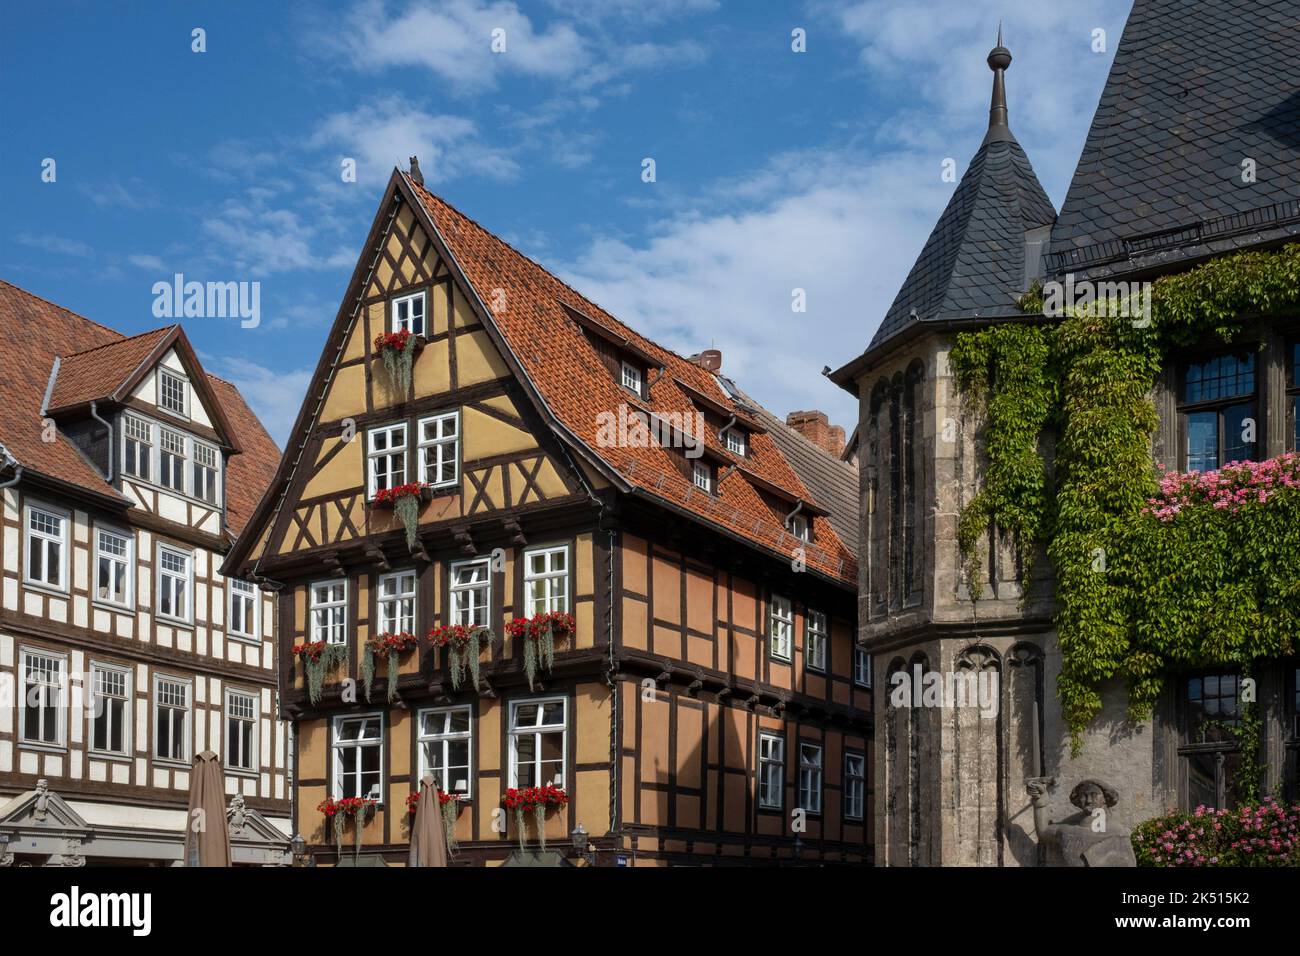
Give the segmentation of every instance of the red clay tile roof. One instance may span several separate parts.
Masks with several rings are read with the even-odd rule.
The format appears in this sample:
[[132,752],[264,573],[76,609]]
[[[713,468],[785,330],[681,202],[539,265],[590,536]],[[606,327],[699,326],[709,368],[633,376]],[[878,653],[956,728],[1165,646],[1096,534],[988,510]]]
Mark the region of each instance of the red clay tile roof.
[[92,401],[107,399],[129,377],[133,374],[167,335],[171,328],[164,327],[63,356],[48,406],[51,411],[68,408]]
[[[12,346],[0,350],[0,443],[27,469],[117,498],[117,494],[98,471],[60,434],[55,442],[42,441],[41,407],[56,355],[62,360],[50,407],[64,407],[103,397],[118,387],[170,329],[166,328],[127,337],[0,279],[0,328]],[[277,466],[280,452],[234,386],[212,375],[206,375],[235,433],[233,438],[244,451],[230,457],[227,472],[227,523],[232,534],[237,534],[248,520]]]
[[[628,394],[608,372],[591,343],[564,305],[599,323],[665,365],[665,374],[654,382],[648,407],[654,412],[669,415],[695,412],[696,407],[679,382],[741,415],[748,413],[727,395],[710,372],[640,335],[453,207],[406,179],[551,412],[594,454],[637,490],[680,508],[787,559],[799,543],[789,535],[755,486],[738,470],[721,480],[716,497],[702,492],[681,472],[669,452],[659,447],[600,447],[597,440],[598,414],[628,403]],[[750,435],[750,457],[741,460],[729,452],[711,429],[706,429],[706,446],[713,458],[746,468],[796,499],[816,503],[771,437],[763,432]],[[856,585],[856,561],[830,521],[820,516],[814,518],[814,545],[803,545],[808,566],[850,585]],[[501,299],[497,290],[505,291],[504,307],[493,311],[487,304]]]

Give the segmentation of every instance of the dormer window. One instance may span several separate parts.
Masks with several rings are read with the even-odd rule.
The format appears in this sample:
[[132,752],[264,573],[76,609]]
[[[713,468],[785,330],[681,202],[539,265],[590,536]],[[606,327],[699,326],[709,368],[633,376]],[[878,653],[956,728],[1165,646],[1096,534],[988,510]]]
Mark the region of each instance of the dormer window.
[[160,408],[183,417],[187,417],[187,384],[185,379],[165,369],[159,369],[157,378],[158,404]]
[[744,457],[747,453],[747,437],[744,431],[733,427],[727,430],[725,434],[725,441],[727,449],[732,453]]
[[414,335],[423,335],[425,331],[426,294],[422,291],[414,294],[394,298],[391,303],[391,332],[407,331]]
[[639,397],[643,396],[643,376],[641,368],[624,360],[621,365],[621,382],[623,386],[631,391]]
[[695,486],[700,489],[708,493],[713,493],[713,470],[708,464],[700,460],[695,460],[692,464],[692,479]]
[[811,541],[810,525],[805,515],[793,515],[788,522],[789,531],[792,535],[800,540],[807,542]]

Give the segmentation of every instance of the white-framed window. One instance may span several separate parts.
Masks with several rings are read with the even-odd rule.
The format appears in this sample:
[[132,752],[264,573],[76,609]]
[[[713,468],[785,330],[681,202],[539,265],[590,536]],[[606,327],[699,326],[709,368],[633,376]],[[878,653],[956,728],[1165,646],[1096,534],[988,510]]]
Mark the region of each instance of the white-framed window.
[[559,546],[525,551],[523,556],[524,564],[524,604],[526,616],[555,611],[567,612],[569,608],[568,586],[569,582],[568,546]]
[[353,798],[381,800],[383,783],[382,761],[383,747],[383,718],[381,713],[357,716],[337,716],[333,718],[333,758],[332,795],[334,799]]
[[415,571],[407,570],[381,575],[378,580],[378,617],[380,633],[396,634],[404,632],[414,634],[416,629],[416,600],[417,578]]
[[826,658],[829,639],[829,632],[827,616],[825,612],[809,609],[806,616],[806,666],[811,669],[822,671],[826,671]]
[[391,332],[407,331],[414,335],[423,335],[425,331],[426,294],[423,290],[416,293],[393,298],[391,302]]
[[155,758],[182,762],[190,760],[191,692],[191,683],[187,680],[156,675],[154,690]]
[[258,770],[258,742],[259,698],[257,694],[227,688],[225,693],[226,741],[225,764],[229,769],[253,771]]
[[699,459],[694,459],[692,463],[692,480],[696,487],[710,494],[713,492],[713,471],[711,466]]
[[25,578],[27,582],[66,591],[67,535],[69,520],[67,515],[47,508],[27,505],[26,536],[27,561],[25,571]]
[[191,621],[193,581],[193,556],[191,552],[160,544],[157,553],[157,612],[160,616],[186,622]]
[[184,378],[163,368],[159,368],[157,378],[157,394],[159,407],[180,416],[188,417],[188,385]]
[[643,376],[642,371],[639,367],[624,360],[621,364],[621,382],[623,386],[639,396],[643,396]]
[[185,434],[162,427],[159,449],[159,484],[183,494],[185,490],[186,440]]
[[36,650],[22,649],[21,654],[21,671],[22,681],[20,701],[21,713],[20,740],[27,743],[63,747],[65,740],[65,714],[66,656]]
[[328,581],[313,583],[310,587],[310,606],[311,638],[312,642],[323,641],[332,644],[346,644],[347,612],[347,584],[345,579]]
[[198,441],[192,441],[193,452],[191,488],[193,496],[212,504],[216,504],[218,499],[219,485],[218,479],[220,458],[217,448]]
[[509,787],[528,787],[549,784],[564,788],[566,777],[567,740],[567,698],[558,697],[512,701],[510,705],[509,744]]
[[854,683],[861,687],[872,688],[872,655],[859,646],[855,646],[854,663]]
[[774,658],[786,661],[791,659],[792,640],[794,625],[794,617],[792,603],[789,599],[780,595],[772,594],[769,613],[770,655]]
[[124,417],[123,434],[123,456],[122,469],[123,473],[147,481],[151,480],[152,473],[153,435],[153,425],[149,421],[127,413]]
[[488,626],[490,618],[491,576],[491,559],[479,559],[451,564],[450,571],[451,623],[465,626]]
[[781,735],[773,733],[759,733],[759,806],[766,809],[779,809],[783,806],[785,762],[784,753],[784,739]]
[[227,578],[228,599],[227,630],[230,636],[256,641],[260,638],[260,603],[257,586],[250,582],[233,578]]
[[742,457],[746,455],[747,446],[746,435],[744,431],[735,427],[727,429],[725,436],[725,440],[726,448],[731,452]]
[[820,813],[822,805],[823,763],[823,748],[819,745],[800,741],[799,748],[799,807],[810,813]]
[[89,742],[91,751],[119,756],[129,754],[131,745],[130,724],[132,708],[131,701],[131,672],[130,668],[91,662],[91,694],[89,702]]
[[788,522],[789,531],[791,535],[798,539],[806,542],[811,541],[811,531],[809,522],[806,516],[798,514],[791,517]]
[[456,484],[459,479],[459,410],[420,419],[418,425],[418,455],[420,480],[434,487],[443,487]]
[[845,756],[844,813],[846,820],[863,820],[865,809],[866,776],[865,769],[865,754],[846,751]]
[[367,435],[367,462],[369,495],[372,499],[378,491],[406,484],[406,461],[407,427],[404,422],[393,425],[370,429]]
[[95,572],[94,599],[122,607],[130,607],[133,595],[134,536],[99,526],[95,532]]
[[470,707],[452,707],[423,710],[419,713],[418,732],[420,780],[426,772],[432,774],[443,792],[460,794],[467,798],[471,795],[470,757],[472,740],[472,723]]

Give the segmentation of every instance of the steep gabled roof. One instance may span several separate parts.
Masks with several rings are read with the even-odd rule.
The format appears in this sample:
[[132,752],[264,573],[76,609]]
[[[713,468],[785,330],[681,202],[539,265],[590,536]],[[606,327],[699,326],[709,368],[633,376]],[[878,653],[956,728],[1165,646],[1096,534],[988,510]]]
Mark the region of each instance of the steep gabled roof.
[[1008,128],[1003,74],[1012,57],[1000,44],[988,55],[995,77],[989,130],[874,336],[870,347],[876,346],[916,322],[963,318],[981,318],[1019,314],[1014,301],[1033,277],[1026,277],[1026,233],[1051,224],[1056,212],[1037,179],[1028,158]]
[[168,336],[171,327],[164,327],[82,350],[61,357],[59,370],[47,406],[47,412],[71,408],[97,400],[104,400],[148,362],[161,342]]
[[[1117,271],[1160,265],[1300,234],[1300,200],[1294,189],[1300,177],[1300,6],[1293,0],[1196,0],[1135,0],[1060,215],[1052,232],[1048,268],[1055,273]],[[1253,162],[1255,182],[1243,182],[1245,161]]]
[[825,516],[827,509],[805,485],[769,432],[751,434],[750,455],[742,460],[730,452],[710,428],[703,436],[709,456],[720,464],[717,496],[701,493],[677,467],[671,452],[660,447],[601,446],[598,414],[628,404],[629,394],[610,376],[574,313],[596,322],[665,369],[661,377],[651,370],[650,412],[670,418],[698,410],[693,392],[743,417],[748,412],[725,392],[710,372],[639,334],[515,249],[403,174],[402,183],[413,193],[452,258],[556,422],[560,433],[627,487],[786,558],[797,544],[775,517],[759,490],[777,490],[793,501],[803,500],[820,514],[813,519],[817,545],[805,549],[809,566],[847,585],[856,583],[856,563],[848,546]]
[[222,416],[230,443],[243,452],[229,457],[226,474],[227,522],[230,532],[238,533],[251,514],[278,461],[280,453],[236,388],[220,378],[203,373],[178,327],[173,326],[127,337],[0,279],[0,326],[12,347],[0,350],[0,441],[25,471],[33,472],[127,503],[72,443],[56,430],[54,441],[43,441],[41,412],[56,357],[61,367],[50,392],[50,408],[71,407],[110,396],[121,386],[137,378],[140,364],[173,343],[181,349],[190,365],[204,376],[193,383],[211,397],[215,412]]

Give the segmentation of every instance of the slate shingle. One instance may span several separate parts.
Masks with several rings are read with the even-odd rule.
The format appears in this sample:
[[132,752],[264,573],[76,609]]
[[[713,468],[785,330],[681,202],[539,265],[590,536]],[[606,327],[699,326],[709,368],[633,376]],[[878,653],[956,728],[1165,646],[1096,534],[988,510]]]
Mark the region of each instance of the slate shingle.
[[[1135,0],[1064,204],[1052,232],[1047,268],[1054,273],[1103,274],[1170,263],[1212,251],[1275,240],[1300,234],[1300,204],[1294,188],[1300,177],[1300,4],[1295,0]],[[1242,161],[1255,162],[1256,182],[1242,182]],[[1172,229],[1169,236],[1151,236]]]

